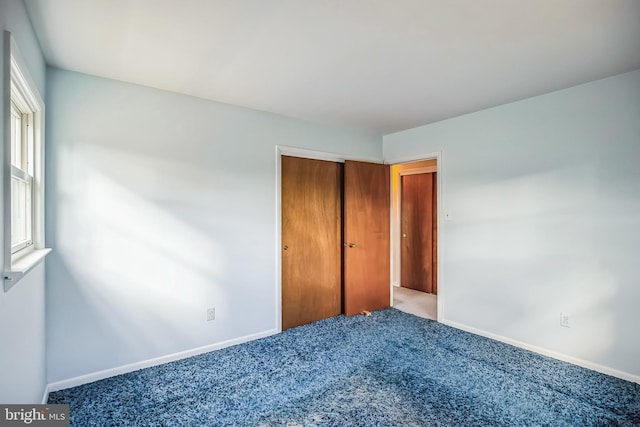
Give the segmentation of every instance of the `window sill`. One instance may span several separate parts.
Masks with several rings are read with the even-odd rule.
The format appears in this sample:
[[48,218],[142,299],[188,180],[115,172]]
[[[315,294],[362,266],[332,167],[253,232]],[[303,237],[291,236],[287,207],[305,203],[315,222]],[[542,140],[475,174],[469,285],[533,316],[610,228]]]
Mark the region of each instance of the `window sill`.
[[4,291],[6,292],[21,280],[26,274],[43,261],[47,254],[51,252],[51,248],[46,248],[44,249],[38,249],[34,250],[14,261],[8,270],[5,270],[4,275]]

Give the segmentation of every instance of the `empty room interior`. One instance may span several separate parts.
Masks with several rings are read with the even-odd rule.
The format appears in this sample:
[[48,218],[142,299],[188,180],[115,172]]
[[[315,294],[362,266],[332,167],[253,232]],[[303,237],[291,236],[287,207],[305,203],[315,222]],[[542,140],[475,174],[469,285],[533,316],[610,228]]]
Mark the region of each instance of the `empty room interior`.
[[[0,0],[2,113],[3,287],[0,298],[0,405],[63,408],[71,425],[640,425],[640,2],[633,0],[454,1],[130,0]],[[27,416],[6,408],[5,417]]]

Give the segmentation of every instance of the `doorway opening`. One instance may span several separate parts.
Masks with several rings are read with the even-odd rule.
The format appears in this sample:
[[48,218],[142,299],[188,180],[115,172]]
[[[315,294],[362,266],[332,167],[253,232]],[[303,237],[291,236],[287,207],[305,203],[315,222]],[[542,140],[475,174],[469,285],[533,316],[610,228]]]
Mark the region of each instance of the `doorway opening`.
[[439,180],[437,158],[392,165],[391,170],[392,205],[391,214],[392,243],[391,278],[392,306],[402,311],[437,321],[439,316],[438,305],[439,284],[438,266]]

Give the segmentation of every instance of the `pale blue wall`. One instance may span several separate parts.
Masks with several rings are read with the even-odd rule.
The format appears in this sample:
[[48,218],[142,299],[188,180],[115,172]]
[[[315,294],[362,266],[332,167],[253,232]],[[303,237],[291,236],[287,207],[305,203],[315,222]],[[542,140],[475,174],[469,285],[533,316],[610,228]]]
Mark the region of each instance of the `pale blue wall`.
[[[41,401],[46,386],[45,363],[45,307],[44,266],[40,265],[7,293],[0,289],[0,403],[35,403]],[[46,69],[40,49],[24,6],[21,0],[1,0],[0,5],[0,26],[2,33],[6,30],[11,31],[31,75],[43,99],[45,94],[45,77]],[[0,80],[2,82],[4,66],[0,57]],[[4,124],[0,119],[0,135],[4,135]],[[3,103],[0,102],[0,117],[4,116]],[[0,99],[4,99],[4,91],[0,84]],[[0,150],[0,165],[3,161],[3,150]],[[3,227],[0,227],[0,240],[2,239]],[[0,193],[3,188],[0,175]],[[0,256],[0,263],[4,262],[4,256]]]
[[[47,263],[48,353],[49,381],[56,381],[266,331],[276,329],[276,173],[276,145],[294,146],[371,159],[381,160],[381,137],[372,133],[328,127],[182,95],[51,68],[48,72],[47,171],[47,240],[53,251]],[[216,321],[206,322],[206,307],[216,306]]]
[[[280,144],[380,160],[380,137],[358,131],[332,128],[194,98],[50,68],[47,74],[47,244],[55,249],[47,262],[47,356],[49,381],[57,381],[275,328],[276,312],[275,145]],[[443,224],[443,318],[639,376],[640,345],[635,327],[640,321],[636,264],[640,251],[640,72],[634,72],[384,137],[384,158],[391,163],[440,150],[443,154],[443,201],[453,220]],[[45,386],[45,267],[40,265],[14,289],[0,298],[0,402],[39,402]],[[45,65],[21,0],[0,1],[0,24],[13,33],[41,93],[45,95]],[[571,312],[574,325],[570,330],[558,326],[560,310]],[[205,323],[205,308],[215,305],[218,320]]]
[[[451,214],[452,221],[444,222],[441,232],[443,267],[441,298],[445,300],[444,319],[635,375],[640,375],[640,309],[639,261],[640,257],[640,70],[537,97],[386,136],[383,143],[384,159],[391,163],[438,151],[442,151],[443,208]],[[561,310],[572,314],[573,327],[569,329],[558,326]]]

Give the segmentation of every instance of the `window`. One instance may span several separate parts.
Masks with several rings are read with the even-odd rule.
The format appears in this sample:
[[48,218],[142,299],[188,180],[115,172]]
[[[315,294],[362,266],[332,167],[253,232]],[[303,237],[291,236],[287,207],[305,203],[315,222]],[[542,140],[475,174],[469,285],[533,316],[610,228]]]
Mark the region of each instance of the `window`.
[[33,245],[33,185],[34,181],[33,172],[33,113],[12,83],[11,90],[11,226],[11,250],[12,254]]
[[43,146],[44,124],[44,104],[22,60],[16,45],[9,32],[5,32],[4,53],[5,63],[10,63],[10,79],[4,79],[4,97],[5,123],[9,129],[5,132],[4,191],[3,205],[5,214],[4,233],[4,287],[6,291],[31,269],[40,262],[50,250],[44,248]]

